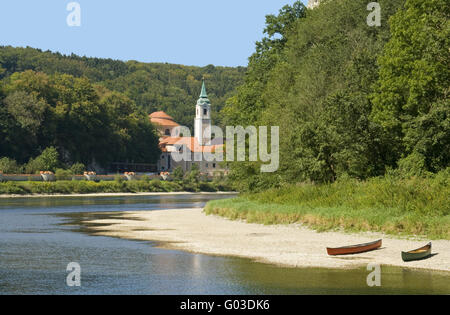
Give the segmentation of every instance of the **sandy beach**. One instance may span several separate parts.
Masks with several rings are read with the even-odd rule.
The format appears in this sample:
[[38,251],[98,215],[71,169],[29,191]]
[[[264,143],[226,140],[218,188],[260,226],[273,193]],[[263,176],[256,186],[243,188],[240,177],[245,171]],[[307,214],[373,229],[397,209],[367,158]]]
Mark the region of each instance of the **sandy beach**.
[[[121,219],[108,219],[85,221],[97,235],[116,237],[127,239],[159,242],[159,247],[211,255],[244,257],[260,262],[292,267],[354,268],[374,263],[412,268],[429,269],[450,272],[450,241],[446,240],[433,241],[433,257],[426,260],[404,263],[401,258],[401,251],[415,249],[426,244],[428,240],[419,240],[401,239],[376,233],[367,233],[349,234],[338,232],[331,232],[319,233],[299,225],[287,225],[267,226],[236,221],[232,221],[216,216],[206,216],[201,209],[184,209],[182,210],[172,210],[122,213]],[[326,254],[326,246],[335,247],[368,242],[383,238],[383,245],[380,250],[349,256],[331,257]]]

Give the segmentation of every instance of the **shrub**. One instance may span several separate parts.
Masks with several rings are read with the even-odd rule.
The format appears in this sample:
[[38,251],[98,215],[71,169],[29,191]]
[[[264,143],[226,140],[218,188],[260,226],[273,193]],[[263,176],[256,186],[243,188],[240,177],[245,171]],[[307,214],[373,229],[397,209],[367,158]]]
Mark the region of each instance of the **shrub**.
[[30,174],[36,174],[40,171],[44,169],[43,165],[41,164],[39,160],[31,158],[28,163],[24,166],[25,173]]
[[178,180],[178,181],[182,180],[184,176],[184,172],[181,166],[178,167],[173,171],[172,176],[174,180]]
[[60,164],[59,159],[59,155],[57,151],[54,147],[49,147],[44,150],[41,155],[36,158],[42,165],[43,166],[42,170],[45,171],[52,171],[54,172],[59,165]]
[[36,159],[31,158],[25,167],[25,171],[30,174],[35,174],[41,171],[50,171],[54,172],[60,164],[59,159],[59,155],[54,147],[49,147],[43,151],[41,155],[35,158]]
[[15,160],[5,157],[0,159],[0,171],[4,173],[5,174],[18,174],[22,173],[23,169],[23,167],[17,164],[17,163]]
[[74,175],[79,175],[83,174],[86,170],[86,168],[84,164],[80,163],[76,163],[72,165],[70,169]]
[[4,183],[0,183],[0,194],[26,194],[30,192],[23,188],[25,187],[20,186],[13,182],[8,182]]
[[59,180],[71,180],[74,174],[73,174],[72,170],[57,169],[55,173],[56,179]]
[[114,182],[119,183],[123,183],[124,181],[124,179],[121,175],[117,174],[114,176]]
[[200,176],[200,172],[199,168],[197,164],[193,164],[190,172],[188,172],[185,176],[185,178],[189,183],[194,184],[198,183],[199,181]]
[[142,175],[140,179],[143,183],[144,182],[149,183],[151,179],[150,178],[148,175]]

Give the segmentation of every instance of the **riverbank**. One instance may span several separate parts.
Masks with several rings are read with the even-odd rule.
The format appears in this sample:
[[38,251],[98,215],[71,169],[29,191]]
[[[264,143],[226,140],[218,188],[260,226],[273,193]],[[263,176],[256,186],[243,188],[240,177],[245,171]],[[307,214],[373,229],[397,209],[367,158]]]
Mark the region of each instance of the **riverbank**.
[[27,181],[25,182],[0,182],[0,195],[7,196],[24,196],[43,195],[47,196],[56,195],[62,196],[67,195],[102,194],[108,194],[117,193],[121,194],[180,192],[226,192],[234,190],[228,184],[222,181],[187,181],[183,180],[177,181],[164,181],[156,179],[150,180],[139,180],[125,181],[120,179],[113,181],[72,181],[38,182]]
[[291,185],[258,193],[241,194],[238,198],[212,201],[208,203],[205,209],[207,213],[223,216],[230,219],[245,220],[250,223],[279,224],[301,223],[315,230],[324,231],[343,230],[347,232],[369,231],[402,236],[417,235],[432,239],[443,239],[450,240],[450,176],[443,174],[428,178],[373,178],[366,181],[345,180],[329,184],[316,185],[312,184]]
[[79,194],[40,194],[18,195],[0,195],[0,199],[5,199],[28,198],[56,198],[79,197],[122,197],[149,196],[162,196],[193,195],[231,195],[238,194],[235,192],[149,192],[145,193],[101,193]]
[[[434,256],[426,260],[406,263],[401,260],[401,251],[414,249],[424,245],[426,240],[398,239],[378,233],[367,233],[349,234],[338,232],[329,232],[319,233],[298,224],[282,225],[271,225],[251,224],[240,221],[232,221],[221,217],[205,214],[202,209],[130,212],[120,213],[120,219],[116,214],[114,219],[98,219],[84,222],[95,235],[114,237],[143,241],[153,241],[160,242],[160,247],[211,255],[244,257],[265,263],[293,267],[355,268],[373,263],[411,268],[427,269],[450,272],[450,241],[442,240],[433,242],[433,250]],[[379,238],[383,238],[383,245],[381,250],[351,256],[335,257],[327,256],[326,247],[335,247],[372,241]]]

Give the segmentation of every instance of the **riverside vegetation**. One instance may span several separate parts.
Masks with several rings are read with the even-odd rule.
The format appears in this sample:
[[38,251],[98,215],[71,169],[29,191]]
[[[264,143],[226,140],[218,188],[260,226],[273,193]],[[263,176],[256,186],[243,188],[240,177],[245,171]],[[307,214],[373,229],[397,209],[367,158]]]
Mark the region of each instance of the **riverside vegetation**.
[[[58,155],[55,149],[49,147],[42,155],[37,158],[37,163],[47,169],[52,171],[56,169],[55,174],[57,181],[51,182],[36,182],[32,181],[20,182],[0,182],[0,194],[10,195],[13,194],[21,195],[34,194],[79,194],[102,193],[132,193],[155,192],[205,192],[232,191],[232,185],[224,176],[220,175],[216,176],[211,180],[200,173],[197,165],[193,165],[192,169],[186,173],[179,167],[173,172],[169,181],[163,181],[159,179],[152,179],[150,176],[144,175],[137,177],[137,179],[128,181],[118,174],[115,176],[114,181],[102,181],[72,180],[73,176],[79,174],[83,173],[85,169],[83,164],[76,164],[68,169],[56,168],[60,163],[58,160]],[[19,170],[29,166],[18,166],[14,164]]]
[[67,181],[43,182],[12,182],[0,183],[0,194],[10,195],[13,194],[21,195],[38,194],[80,194],[103,193],[133,193],[156,192],[208,192],[231,191],[230,185],[225,182],[217,180],[210,181],[202,180],[195,182],[187,180],[163,181],[156,179],[149,179],[145,178],[140,180],[126,181],[122,179],[117,179],[113,181]]
[[339,180],[331,184],[309,184],[289,185],[279,188],[270,189],[257,193],[244,193],[237,198],[212,201],[207,204],[205,210],[207,214],[221,215],[234,220],[245,220],[250,223],[275,224],[284,224],[301,223],[320,231],[341,229],[348,232],[363,231],[374,231],[397,235],[416,235],[436,239],[445,239],[450,240],[450,168],[435,175],[431,175],[427,178],[415,177],[402,179],[398,176],[389,176],[373,178],[363,181],[348,178]]
[[323,0],[317,8],[308,11],[300,1],[283,8],[277,16],[271,15],[266,18],[265,38],[256,44],[256,52],[251,56],[244,83],[223,109],[224,119],[229,125],[280,126],[280,167],[277,173],[265,174],[259,172],[260,162],[231,163],[230,176],[243,194],[237,199],[210,202],[205,209],[207,213],[268,224],[300,222],[320,230],[337,229],[378,231],[395,234],[422,235],[432,238],[450,239],[449,181],[450,151],[450,104],[448,99],[450,76],[450,7],[447,0],[380,0],[382,27],[368,27],[367,22],[367,0]]

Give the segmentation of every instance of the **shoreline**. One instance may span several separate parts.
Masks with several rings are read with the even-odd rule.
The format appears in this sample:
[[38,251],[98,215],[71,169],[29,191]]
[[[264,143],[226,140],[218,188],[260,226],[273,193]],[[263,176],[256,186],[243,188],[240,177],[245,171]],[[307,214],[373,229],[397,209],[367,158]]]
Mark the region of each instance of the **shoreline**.
[[76,197],[124,197],[131,196],[129,197],[138,196],[159,196],[182,195],[237,195],[237,192],[150,192],[146,193],[99,193],[77,194],[25,194],[27,195],[13,194],[9,195],[5,194],[0,194],[0,199],[9,199],[32,198],[53,198]]
[[[373,263],[408,268],[450,272],[450,241],[446,240],[433,241],[433,254],[438,254],[426,260],[404,263],[401,258],[401,251],[414,249],[422,246],[427,242],[423,240],[401,239],[379,233],[359,233],[327,232],[319,233],[298,224],[286,225],[271,225],[251,224],[240,221],[233,221],[217,216],[209,216],[203,213],[203,209],[194,209],[130,212],[123,212],[120,219],[104,219],[83,221],[95,235],[119,238],[140,241],[150,241],[157,242],[160,248],[180,250],[194,253],[217,256],[226,256],[246,258],[258,262],[287,267],[302,268],[314,267],[340,269],[358,268]],[[336,247],[372,241],[379,238],[383,238],[383,247],[379,250],[348,256],[340,256],[332,257],[327,255],[325,247]]]

